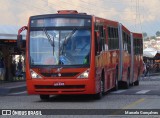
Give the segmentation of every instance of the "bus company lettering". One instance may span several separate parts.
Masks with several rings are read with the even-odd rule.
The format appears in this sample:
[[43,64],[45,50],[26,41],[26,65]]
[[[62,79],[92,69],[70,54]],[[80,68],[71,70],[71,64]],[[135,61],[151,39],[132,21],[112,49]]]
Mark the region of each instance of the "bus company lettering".
[[14,110],[10,113],[13,113],[10,115],[42,115],[42,112],[41,111],[29,110],[23,111],[25,110],[21,111]]
[[158,115],[158,112],[157,111],[153,112],[155,111],[125,111],[125,115]]

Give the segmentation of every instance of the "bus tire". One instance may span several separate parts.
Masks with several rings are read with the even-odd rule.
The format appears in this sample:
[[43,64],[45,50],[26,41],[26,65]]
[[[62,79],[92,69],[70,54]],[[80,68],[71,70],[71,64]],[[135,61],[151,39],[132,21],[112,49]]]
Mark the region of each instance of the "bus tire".
[[140,76],[139,75],[140,69],[138,69],[138,75],[137,79],[134,83],[135,86],[138,86],[139,84],[139,80]]
[[125,89],[129,89],[130,85],[129,87],[130,81],[130,70],[128,68],[127,77],[127,82],[124,83],[124,87]]
[[139,84],[139,79],[135,81],[134,84],[136,86],[140,85]]
[[101,86],[100,91],[99,93],[95,94],[95,99],[99,99],[98,100],[102,98],[104,93],[104,84],[101,78],[101,82],[100,85],[101,83],[100,88]]
[[43,100],[48,100],[49,99],[49,95],[40,95],[40,99]]
[[117,91],[119,89],[118,78],[118,69],[116,69],[115,81],[115,85],[113,89],[113,91]]
[[129,86],[133,86],[134,83],[132,82],[133,83],[130,82]]

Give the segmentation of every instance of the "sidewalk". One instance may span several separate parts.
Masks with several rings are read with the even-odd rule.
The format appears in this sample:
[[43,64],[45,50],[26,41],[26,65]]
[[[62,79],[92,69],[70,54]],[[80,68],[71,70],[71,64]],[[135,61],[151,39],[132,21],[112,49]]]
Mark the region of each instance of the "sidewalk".
[[19,82],[6,82],[8,83],[4,82],[0,82],[0,96],[3,95],[7,95],[11,93],[22,92],[22,91],[26,91],[26,81],[21,81]]
[[160,76],[160,73],[150,73],[150,76]]
[[[160,73],[150,73],[149,75],[148,73],[146,77],[153,76],[151,77],[156,77],[160,76]],[[141,77],[145,77],[142,73]]]

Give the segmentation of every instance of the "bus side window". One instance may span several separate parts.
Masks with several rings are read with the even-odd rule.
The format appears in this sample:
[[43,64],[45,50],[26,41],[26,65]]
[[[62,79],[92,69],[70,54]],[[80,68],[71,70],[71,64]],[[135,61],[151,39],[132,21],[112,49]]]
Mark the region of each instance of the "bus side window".
[[98,55],[100,51],[100,41],[99,32],[97,31],[95,31],[95,55]]

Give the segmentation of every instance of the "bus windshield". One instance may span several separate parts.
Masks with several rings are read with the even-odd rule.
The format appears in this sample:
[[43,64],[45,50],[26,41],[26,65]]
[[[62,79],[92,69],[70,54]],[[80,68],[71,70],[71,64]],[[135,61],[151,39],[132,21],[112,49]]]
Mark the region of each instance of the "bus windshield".
[[40,30],[31,30],[30,33],[30,45],[29,43],[30,49],[30,61],[32,66],[37,65],[82,65],[89,64],[90,57],[91,37],[91,32],[89,29],[85,29],[81,28],[82,29],[74,28],[71,30],[65,28],[65,30],[55,29],[56,30],[52,29],[43,28]]

